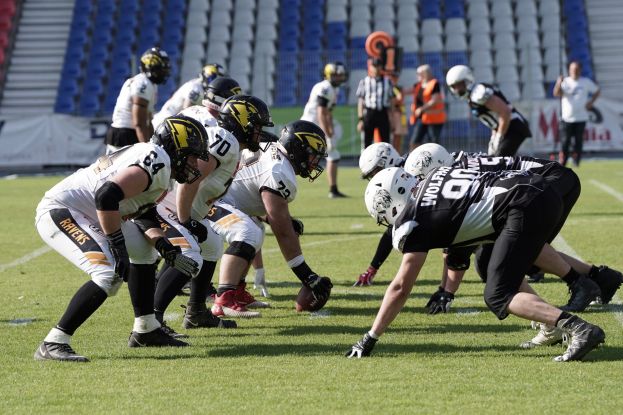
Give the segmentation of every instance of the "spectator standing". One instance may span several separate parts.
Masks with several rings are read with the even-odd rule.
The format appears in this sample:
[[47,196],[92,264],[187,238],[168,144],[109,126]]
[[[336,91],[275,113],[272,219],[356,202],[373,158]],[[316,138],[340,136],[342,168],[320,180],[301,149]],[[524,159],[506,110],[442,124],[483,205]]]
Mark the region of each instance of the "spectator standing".
[[563,139],[562,146],[559,156],[559,161],[563,166],[567,163],[569,156],[569,151],[572,139],[574,143],[572,157],[576,166],[579,166],[583,148],[583,136],[586,124],[589,118],[588,113],[592,108],[593,104],[600,94],[600,89],[591,79],[581,76],[581,64],[577,61],[573,61],[568,65],[569,76],[565,77],[560,76],[554,86],[553,95],[557,97],[561,97],[562,115],[562,121],[560,125],[560,132]]
[[413,102],[411,106],[412,111],[410,119],[410,123],[415,126],[409,146],[409,151],[411,151],[423,143],[426,138],[430,141],[435,143],[439,143],[442,128],[447,118],[443,96],[438,80],[434,78],[431,69],[429,65],[425,64],[417,67],[417,74],[419,82],[414,85],[412,90],[413,98]]
[[362,146],[365,150],[373,141],[375,128],[379,130],[381,141],[385,142],[389,142],[390,136],[390,112],[394,95],[392,81],[387,77],[382,75],[382,61],[376,57],[371,63],[369,75],[360,81],[357,90],[356,94],[358,98],[358,117],[357,130],[362,133]]

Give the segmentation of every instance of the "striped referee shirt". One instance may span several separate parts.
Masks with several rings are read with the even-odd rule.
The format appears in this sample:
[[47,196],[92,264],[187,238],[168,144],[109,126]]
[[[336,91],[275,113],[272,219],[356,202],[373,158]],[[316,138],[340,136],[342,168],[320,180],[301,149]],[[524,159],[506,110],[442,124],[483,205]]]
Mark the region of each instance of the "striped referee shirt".
[[364,105],[365,109],[378,110],[388,109],[391,105],[391,100],[394,96],[392,83],[390,79],[386,77],[373,77],[367,76],[360,81],[357,89],[356,96],[364,100]]

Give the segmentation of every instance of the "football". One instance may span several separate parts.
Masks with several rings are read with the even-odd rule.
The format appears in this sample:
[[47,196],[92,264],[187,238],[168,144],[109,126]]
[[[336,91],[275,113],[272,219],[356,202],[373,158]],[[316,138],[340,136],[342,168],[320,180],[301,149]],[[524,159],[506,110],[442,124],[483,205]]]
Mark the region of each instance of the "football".
[[314,304],[315,299],[312,292],[311,288],[306,286],[302,286],[298,293],[295,306],[297,312],[310,311],[317,311],[321,309],[327,302],[325,301],[318,302]]

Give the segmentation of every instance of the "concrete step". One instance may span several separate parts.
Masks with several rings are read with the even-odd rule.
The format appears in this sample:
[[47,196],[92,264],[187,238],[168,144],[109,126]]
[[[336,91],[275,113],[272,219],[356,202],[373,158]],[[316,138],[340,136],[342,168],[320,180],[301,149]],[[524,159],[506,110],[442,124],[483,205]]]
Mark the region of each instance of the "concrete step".
[[29,89],[47,89],[56,90],[58,87],[58,80],[50,79],[44,80],[29,81],[17,80],[13,80],[10,84],[11,88],[18,89],[28,90]]
[[53,107],[55,103],[55,97],[38,98],[26,97],[5,97],[2,103],[3,107],[26,106],[51,107]]
[[56,98],[56,90],[34,89],[23,89],[5,88],[3,95],[4,103],[7,99],[20,98],[27,98],[39,100],[54,99]]
[[61,76],[60,71],[55,72],[51,73],[43,73],[45,74],[37,73],[18,73],[11,71],[7,75],[7,82],[19,81],[26,82],[34,82],[46,80],[52,82],[58,82]]
[[20,39],[18,38],[16,41],[14,50],[33,50],[48,51],[55,50],[60,53],[64,53],[66,46],[67,36],[64,41],[54,40],[47,40],[35,41]]
[[68,37],[69,33],[68,29],[65,25],[61,24],[25,24],[22,22],[20,23],[19,32],[21,34],[36,34],[40,33],[53,34],[63,34]]
[[71,24],[73,15],[68,13],[67,15],[59,16],[52,18],[49,16],[41,16],[43,17],[27,15],[23,16],[20,20],[20,25],[28,25],[51,24],[56,24],[63,25],[66,27]]
[[13,56],[10,64],[19,66],[26,65],[39,66],[54,65],[58,68],[62,67],[64,60],[64,55],[55,55],[51,56],[31,56],[27,57],[19,56]]
[[35,43],[42,42],[50,42],[55,41],[64,46],[70,34],[66,33],[31,33],[18,31],[16,39],[19,41],[29,41]]
[[17,118],[22,117],[25,115],[35,115],[50,114],[54,112],[54,107],[48,105],[26,106],[19,105],[17,106],[4,106],[0,107],[0,116],[5,117],[15,117]]

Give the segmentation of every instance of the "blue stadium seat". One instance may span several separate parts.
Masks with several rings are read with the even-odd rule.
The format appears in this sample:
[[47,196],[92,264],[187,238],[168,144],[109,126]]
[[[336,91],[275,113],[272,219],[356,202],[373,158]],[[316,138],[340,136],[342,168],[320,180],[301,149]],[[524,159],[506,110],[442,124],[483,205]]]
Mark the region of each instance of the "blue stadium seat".
[[326,52],[326,56],[325,63],[328,62],[339,62],[346,63],[347,59],[346,56],[346,52],[342,50],[327,50]]
[[100,108],[100,102],[99,97],[87,94],[83,94],[79,106],[79,113],[84,116],[95,116],[99,112]]
[[403,55],[402,62],[403,68],[417,68],[419,65],[418,53],[416,52],[410,52],[408,53],[404,53]]
[[420,18],[423,19],[431,18],[440,19],[441,17],[441,10],[439,0],[427,0],[420,3]]
[[341,49],[347,49],[347,41],[346,39],[348,31],[347,27],[346,22],[329,22],[326,27],[327,49],[333,49],[331,50]]
[[446,19],[451,18],[465,18],[465,6],[463,0],[446,0],[444,6],[444,16]]
[[81,66],[81,62],[77,61],[69,60],[71,61],[65,60],[62,70],[61,74],[62,78],[69,77],[78,77],[81,73],[82,71]]
[[57,97],[54,108],[54,112],[58,113],[73,114],[76,110],[75,101],[72,96],[64,95],[59,94]]
[[461,52],[457,51],[455,52],[447,52],[446,57],[446,63],[445,68],[449,68],[456,65],[468,65],[469,63],[467,52]]
[[445,79],[443,68],[443,60],[441,52],[428,52],[426,53],[422,53],[422,64],[426,64],[430,65],[434,77],[438,79]]

